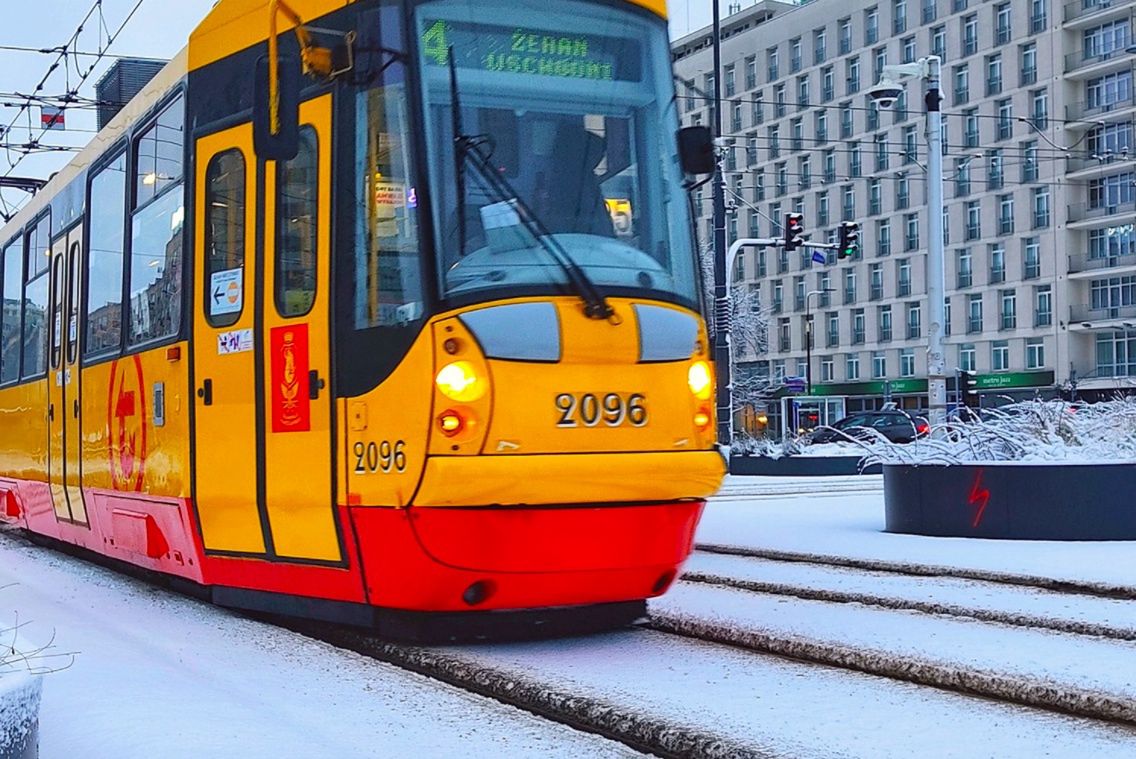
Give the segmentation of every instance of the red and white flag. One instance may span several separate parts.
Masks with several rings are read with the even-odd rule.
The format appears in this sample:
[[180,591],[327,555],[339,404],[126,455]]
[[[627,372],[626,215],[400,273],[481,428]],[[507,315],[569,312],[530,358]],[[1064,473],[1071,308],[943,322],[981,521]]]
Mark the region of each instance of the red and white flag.
[[51,106],[41,106],[41,126],[45,129],[66,129],[65,120],[65,109]]

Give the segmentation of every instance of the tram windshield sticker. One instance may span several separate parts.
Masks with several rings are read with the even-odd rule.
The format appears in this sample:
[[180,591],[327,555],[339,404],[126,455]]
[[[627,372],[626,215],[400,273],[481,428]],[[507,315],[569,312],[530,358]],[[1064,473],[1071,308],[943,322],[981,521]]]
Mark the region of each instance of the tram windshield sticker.
[[243,306],[243,268],[232,269],[214,272],[211,277],[210,294],[210,316],[217,316],[242,312]]
[[610,37],[591,34],[568,33],[511,26],[438,20],[428,25],[421,35],[422,46],[428,65],[449,66],[449,52],[452,48],[459,68],[529,75],[602,81],[640,81],[642,77],[640,43],[635,39]]

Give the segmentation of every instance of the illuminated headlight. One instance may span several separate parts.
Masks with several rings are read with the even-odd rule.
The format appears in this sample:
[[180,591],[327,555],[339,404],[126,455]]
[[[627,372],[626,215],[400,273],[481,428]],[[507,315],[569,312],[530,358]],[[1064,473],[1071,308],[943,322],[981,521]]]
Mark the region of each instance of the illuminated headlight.
[[452,400],[466,403],[476,401],[486,394],[487,382],[485,378],[479,376],[472,364],[466,361],[458,361],[447,365],[438,374],[436,378],[436,384],[441,393]]
[[688,383],[691,391],[698,400],[709,400],[711,396],[713,383],[713,376],[709,364],[704,361],[699,361],[692,364],[688,373]]

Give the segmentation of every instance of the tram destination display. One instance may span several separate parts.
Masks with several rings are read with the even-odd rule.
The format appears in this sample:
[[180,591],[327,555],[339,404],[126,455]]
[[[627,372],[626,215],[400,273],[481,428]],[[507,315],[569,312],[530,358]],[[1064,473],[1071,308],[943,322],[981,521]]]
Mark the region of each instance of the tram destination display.
[[640,81],[642,76],[640,45],[635,39],[506,26],[439,20],[428,24],[420,38],[427,65],[448,66],[451,49],[459,68],[560,78],[569,78],[599,81]]

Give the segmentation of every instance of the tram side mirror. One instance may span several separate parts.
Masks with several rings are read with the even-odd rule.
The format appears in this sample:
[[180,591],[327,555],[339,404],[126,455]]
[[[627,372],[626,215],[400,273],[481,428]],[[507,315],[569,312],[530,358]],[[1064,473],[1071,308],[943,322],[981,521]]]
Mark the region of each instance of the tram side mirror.
[[702,175],[714,173],[716,169],[716,160],[713,140],[710,129],[704,126],[692,126],[679,129],[678,136],[679,154],[682,167],[685,173],[693,175]]
[[295,158],[299,150],[299,110],[301,71],[299,57],[291,55],[280,55],[277,76],[276,124],[273,123],[273,91],[268,57],[261,57],[257,62],[254,95],[254,148],[257,155],[264,160],[285,161]]

